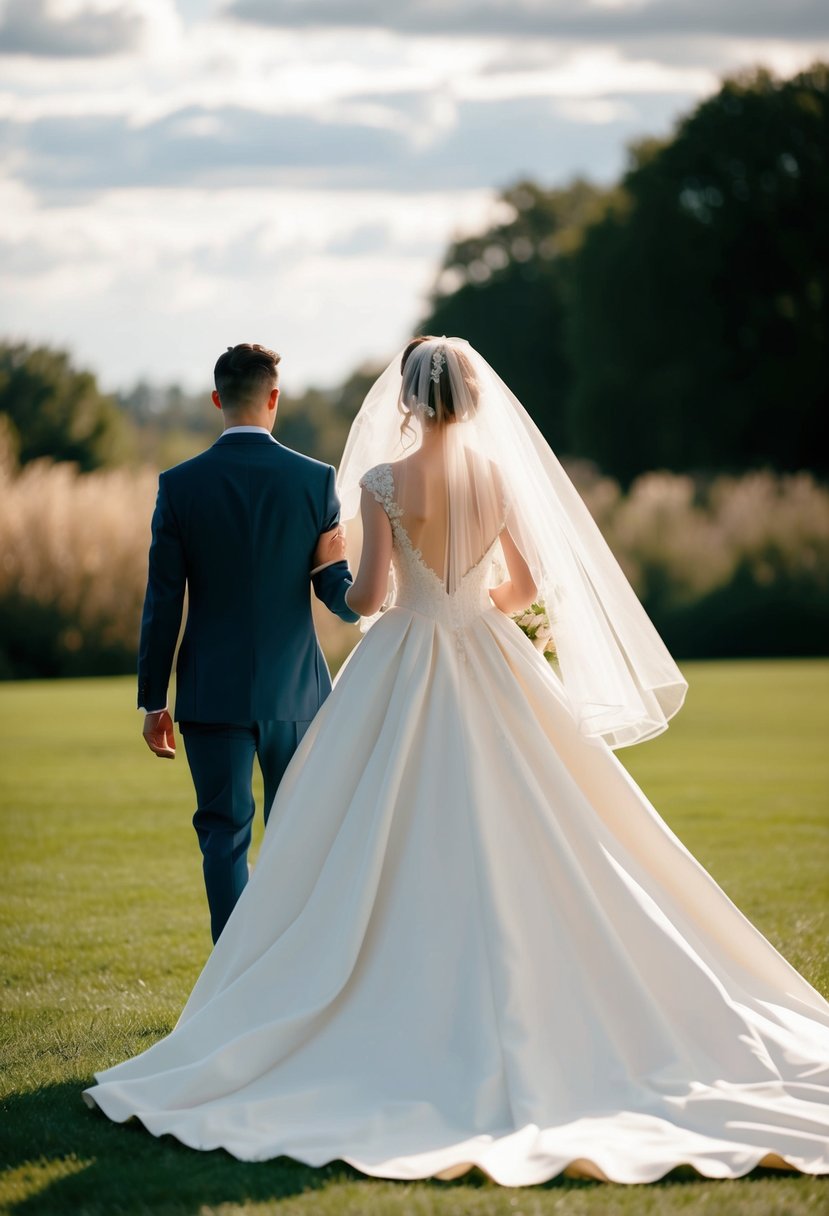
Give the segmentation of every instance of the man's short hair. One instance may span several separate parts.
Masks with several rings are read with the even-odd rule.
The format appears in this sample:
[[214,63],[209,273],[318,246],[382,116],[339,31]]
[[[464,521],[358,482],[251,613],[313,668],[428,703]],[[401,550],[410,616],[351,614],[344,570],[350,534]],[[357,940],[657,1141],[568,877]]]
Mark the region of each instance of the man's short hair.
[[241,343],[227,349],[217,360],[214,370],[214,381],[223,409],[232,409],[257,404],[278,385],[278,365],[282,357],[274,351],[257,344]]

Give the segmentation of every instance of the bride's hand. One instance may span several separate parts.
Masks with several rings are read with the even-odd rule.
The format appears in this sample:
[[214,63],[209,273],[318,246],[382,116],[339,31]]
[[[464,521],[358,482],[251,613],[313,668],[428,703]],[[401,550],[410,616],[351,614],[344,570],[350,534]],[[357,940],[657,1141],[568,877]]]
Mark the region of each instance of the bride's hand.
[[344,560],[346,555],[345,529],[341,524],[320,536],[312,561],[312,569],[324,564]]

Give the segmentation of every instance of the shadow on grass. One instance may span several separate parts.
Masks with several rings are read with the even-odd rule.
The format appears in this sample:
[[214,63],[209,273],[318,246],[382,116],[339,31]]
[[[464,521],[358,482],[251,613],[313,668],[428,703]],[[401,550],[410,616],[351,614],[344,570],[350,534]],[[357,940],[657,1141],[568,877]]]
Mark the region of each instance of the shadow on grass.
[[[118,1212],[122,1216],[139,1216],[163,1212],[191,1216],[225,1203],[261,1203],[316,1193],[308,1212],[336,1214],[340,1207],[336,1194],[324,1195],[342,1183],[357,1181],[410,1188],[413,1182],[370,1178],[340,1160],[314,1168],[285,1157],[254,1163],[240,1162],[222,1150],[202,1152],[189,1149],[170,1136],[155,1138],[136,1121],[115,1125],[98,1110],[88,1109],[80,1096],[84,1083],[74,1080],[7,1097],[0,1104],[4,1126],[3,1166],[9,1171],[20,1170],[18,1194],[9,1201],[6,1211],[14,1216],[45,1216],[60,1212],[85,1214]],[[415,1185],[447,1191],[488,1188],[500,1193],[502,1189],[477,1168],[454,1180],[418,1179]],[[606,1190],[607,1183],[558,1176],[531,1190]],[[647,1189],[682,1187],[705,1182],[691,1167],[679,1167]],[[757,1169],[740,1181],[782,1176],[775,1170]]]
[[333,1182],[364,1177],[341,1161],[316,1169],[284,1157],[261,1163],[243,1163],[221,1150],[200,1153],[182,1145],[171,1136],[153,1137],[135,1120],[116,1125],[99,1111],[88,1108],[80,1095],[85,1083],[72,1081],[5,1098],[1,1104],[4,1127],[3,1163],[7,1170],[29,1164],[27,1194],[10,1203],[7,1210],[15,1216],[30,1216],[58,1212],[114,1212],[131,1216],[164,1210],[193,1214],[222,1203],[265,1202],[325,1189]]

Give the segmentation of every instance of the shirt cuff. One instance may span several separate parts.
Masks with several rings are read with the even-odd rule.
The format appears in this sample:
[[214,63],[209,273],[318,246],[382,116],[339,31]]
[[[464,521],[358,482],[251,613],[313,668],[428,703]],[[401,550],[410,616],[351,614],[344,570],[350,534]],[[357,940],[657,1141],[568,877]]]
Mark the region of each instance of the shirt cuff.
[[311,570],[310,575],[312,577],[324,569],[345,559],[333,559],[315,567],[315,568]]
[[168,710],[168,706],[165,706],[155,710],[146,710],[143,706],[139,706],[139,711],[145,714],[154,713],[159,713]]

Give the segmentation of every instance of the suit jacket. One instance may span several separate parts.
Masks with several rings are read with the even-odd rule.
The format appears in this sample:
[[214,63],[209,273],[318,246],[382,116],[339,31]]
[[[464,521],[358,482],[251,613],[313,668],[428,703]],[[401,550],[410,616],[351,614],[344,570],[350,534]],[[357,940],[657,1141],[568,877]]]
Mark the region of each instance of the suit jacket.
[[[316,638],[312,619],[309,582],[314,551],[321,533],[338,524],[339,508],[333,468],[287,448],[263,433],[241,432],[222,435],[209,449],[161,474],[152,527],[148,580],[139,642],[138,705],[149,710],[164,707],[187,586],[188,616],[177,664],[176,720],[243,722],[259,720],[311,720],[331,687],[330,675]],[[352,580],[346,561],[329,566],[313,577],[314,592],[332,611],[348,622],[359,619],[345,604],[345,593]]]

